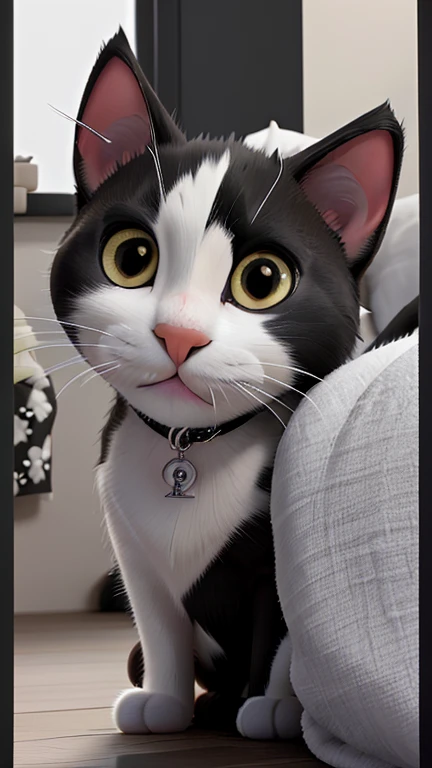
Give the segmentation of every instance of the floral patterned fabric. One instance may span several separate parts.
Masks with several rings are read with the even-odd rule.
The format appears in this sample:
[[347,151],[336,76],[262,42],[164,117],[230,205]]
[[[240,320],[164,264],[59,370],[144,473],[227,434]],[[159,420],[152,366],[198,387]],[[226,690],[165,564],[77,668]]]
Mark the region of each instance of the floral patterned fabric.
[[21,496],[33,494],[48,493],[52,492],[51,477],[52,429],[56,414],[56,403],[54,390],[49,377],[37,375],[15,384],[14,431],[15,462],[14,481],[14,496]]

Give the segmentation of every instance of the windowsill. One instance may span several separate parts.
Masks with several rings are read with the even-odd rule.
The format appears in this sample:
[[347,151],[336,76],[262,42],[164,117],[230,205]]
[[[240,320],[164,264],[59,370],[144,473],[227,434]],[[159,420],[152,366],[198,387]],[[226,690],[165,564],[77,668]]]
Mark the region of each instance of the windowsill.
[[14,218],[19,219],[24,219],[28,217],[73,217],[75,214],[75,196],[71,194],[40,193],[29,193],[27,199],[27,212],[22,214],[14,213]]

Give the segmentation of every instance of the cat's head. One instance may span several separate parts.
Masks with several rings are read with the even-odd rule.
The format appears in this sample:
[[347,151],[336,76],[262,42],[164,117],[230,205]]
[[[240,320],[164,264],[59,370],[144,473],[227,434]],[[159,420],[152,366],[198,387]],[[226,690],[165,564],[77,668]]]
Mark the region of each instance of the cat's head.
[[386,228],[396,192],[403,149],[403,133],[389,106],[385,104],[284,162],[276,151],[272,156],[247,148],[241,140],[187,139],[166,112],[141,71],[122,30],[103,49],[87,83],[77,118],[99,134],[77,124],[74,153],[78,214],[57,252],[52,271],[51,290],[55,312],[83,356],[132,406],[165,425],[198,427],[225,422],[281,398],[285,400],[290,386],[303,389],[317,381],[300,371],[322,378],[348,358],[355,344],[359,318],[358,280],[376,253]]

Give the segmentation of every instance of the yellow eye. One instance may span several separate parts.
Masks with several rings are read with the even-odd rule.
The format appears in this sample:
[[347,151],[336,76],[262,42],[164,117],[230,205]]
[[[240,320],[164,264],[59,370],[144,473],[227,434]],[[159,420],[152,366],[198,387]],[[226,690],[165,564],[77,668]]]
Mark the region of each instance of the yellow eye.
[[231,279],[231,292],[236,303],[245,308],[253,310],[267,309],[279,303],[288,296],[295,280],[293,274],[285,262],[276,255],[264,251],[254,253],[244,258],[235,269]]
[[151,236],[142,230],[132,228],[119,231],[110,238],[104,247],[102,255],[102,266],[107,277],[116,285],[126,288],[132,288],[141,287],[149,283],[155,276],[158,264],[158,248]]

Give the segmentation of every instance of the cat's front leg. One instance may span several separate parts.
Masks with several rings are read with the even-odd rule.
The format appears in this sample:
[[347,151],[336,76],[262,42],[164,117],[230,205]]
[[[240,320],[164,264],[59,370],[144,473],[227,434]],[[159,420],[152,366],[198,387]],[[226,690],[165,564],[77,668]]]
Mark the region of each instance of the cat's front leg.
[[292,739],[301,735],[301,724],[302,706],[294,694],[290,680],[290,671],[292,650],[289,637],[287,634],[280,644],[272,664],[269,682],[264,695],[248,698],[238,712],[236,724],[239,731],[245,738],[270,740],[275,739]]
[[152,562],[152,558],[122,526],[111,519],[108,525],[115,553],[132,608],[144,656],[145,672],[142,688],[131,688],[121,693],[114,706],[113,718],[116,725],[123,733],[167,733],[185,730],[190,724],[193,716],[194,693],[193,644],[192,624],[182,606],[176,604],[166,585]]
[[189,619],[180,607],[176,606],[166,589],[143,568],[131,575],[130,564],[123,566],[123,576],[132,606],[145,660],[145,674],[142,688],[134,688],[124,691],[117,700],[114,707],[114,723],[123,733],[165,733],[185,730],[190,725],[193,715],[194,693],[193,653],[192,648],[192,629]]

